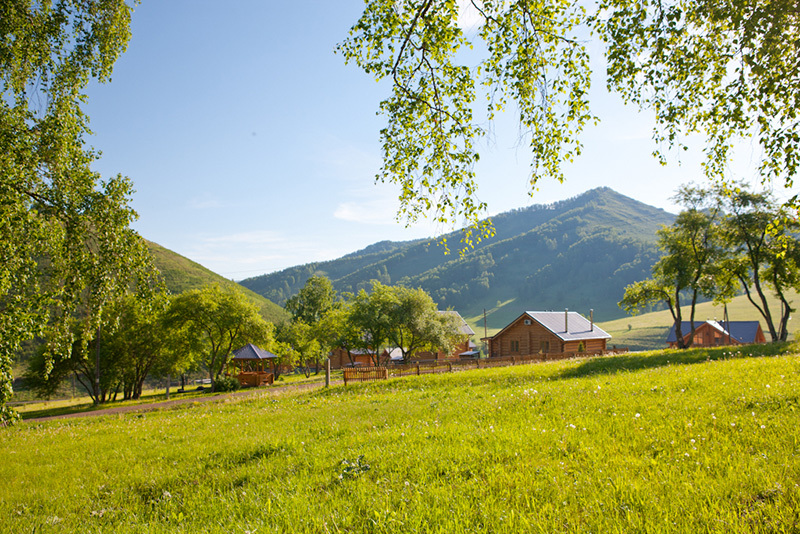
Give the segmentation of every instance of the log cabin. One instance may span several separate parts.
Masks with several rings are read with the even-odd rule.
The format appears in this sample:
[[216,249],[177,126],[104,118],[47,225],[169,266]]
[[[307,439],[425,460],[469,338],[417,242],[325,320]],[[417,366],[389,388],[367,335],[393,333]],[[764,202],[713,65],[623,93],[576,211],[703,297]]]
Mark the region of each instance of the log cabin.
[[603,354],[606,350],[607,340],[612,337],[593,323],[593,319],[587,319],[579,313],[566,310],[564,312],[548,311],[527,311],[493,336],[486,338],[488,357],[503,357],[580,353]]

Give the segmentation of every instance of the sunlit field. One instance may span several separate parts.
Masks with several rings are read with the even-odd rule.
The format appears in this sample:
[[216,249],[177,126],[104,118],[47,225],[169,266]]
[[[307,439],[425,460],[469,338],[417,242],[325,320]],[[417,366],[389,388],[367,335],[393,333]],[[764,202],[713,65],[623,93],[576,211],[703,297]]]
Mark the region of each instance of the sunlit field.
[[312,532],[797,532],[800,527],[800,362],[796,346],[731,349],[664,351],[399,379],[278,396],[259,395],[142,414],[136,413],[20,425],[0,430],[0,532],[223,532],[227,533]]

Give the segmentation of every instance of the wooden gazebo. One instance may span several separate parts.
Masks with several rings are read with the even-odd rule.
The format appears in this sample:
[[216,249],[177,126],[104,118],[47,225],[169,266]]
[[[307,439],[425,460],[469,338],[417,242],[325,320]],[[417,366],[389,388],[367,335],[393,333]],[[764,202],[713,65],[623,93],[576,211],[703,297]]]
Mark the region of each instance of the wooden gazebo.
[[271,368],[278,356],[255,345],[249,343],[238,349],[233,351],[234,356],[231,361],[238,371],[237,378],[241,386],[258,386],[272,384],[274,379],[274,375],[271,369],[265,369],[267,365]]

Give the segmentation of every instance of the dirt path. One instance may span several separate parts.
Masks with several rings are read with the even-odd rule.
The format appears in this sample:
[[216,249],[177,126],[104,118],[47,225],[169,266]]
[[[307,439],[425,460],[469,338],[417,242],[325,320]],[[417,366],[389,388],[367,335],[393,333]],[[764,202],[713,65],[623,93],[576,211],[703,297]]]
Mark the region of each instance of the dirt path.
[[[263,388],[255,388],[229,393],[221,393],[206,397],[180,398],[173,400],[134,405],[113,407],[89,411],[26,419],[22,422],[37,422],[62,419],[109,415],[132,412],[145,412],[166,409],[185,404],[218,401],[222,401],[229,398],[245,397],[257,394],[274,395],[294,391],[324,388],[324,382],[315,383]],[[332,381],[331,385],[338,384]]]

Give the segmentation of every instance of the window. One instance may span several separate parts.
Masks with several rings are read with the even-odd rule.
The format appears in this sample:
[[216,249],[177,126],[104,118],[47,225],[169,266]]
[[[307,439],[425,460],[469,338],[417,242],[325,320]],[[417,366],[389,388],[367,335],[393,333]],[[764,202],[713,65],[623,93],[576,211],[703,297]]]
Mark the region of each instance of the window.
[[529,319],[525,319],[524,321],[524,325],[528,326],[531,325],[531,320]]
[[550,348],[550,346],[549,341],[541,341],[540,344],[540,352],[547,353],[549,352]]
[[517,340],[513,340],[510,342],[511,346],[511,352],[519,352],[519,341]]

